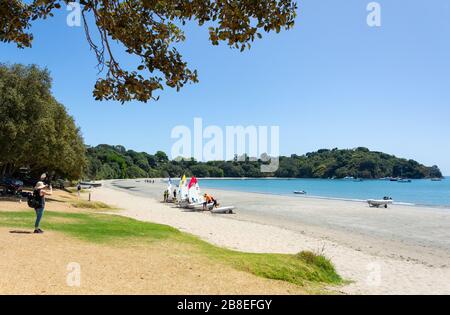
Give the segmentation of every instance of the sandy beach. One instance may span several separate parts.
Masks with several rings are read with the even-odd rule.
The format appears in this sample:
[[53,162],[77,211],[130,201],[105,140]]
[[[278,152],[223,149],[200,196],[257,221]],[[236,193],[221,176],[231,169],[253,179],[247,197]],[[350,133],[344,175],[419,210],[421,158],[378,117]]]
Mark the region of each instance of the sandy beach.
[[[34,235],[30,227],[10,227],[0,224],[0,294],[44,295],[51,294],[173,294],[177,295],[188,294],[196,295],[201,294],[239,295],[246,294],[309,294],[304,288],[291,283],[263,278],[238,269],[200,254],[189,252],[185,245],[168,241],[151,242],[135,239],[121,243],[117,240],[104,243],[83,240],[66,233],[49,228],[44,234]],[[66,224],[75,223],[77,219],[66,217],[55,217],[50,214],[98,214],[97,210],[74,207],[71,203],[80,201],[75,195],[59,191],[47,202],[47,211],[44,217],[46,224]],[[15,223],[20,222],[21,215],[28,214],[30,210],[24,202],[1,199],[0,214],[10,213],[18,215]],[[79,285],[73,285],[74,264],[80,268]],[[0,222],[8,219],[1,217]],[[33,219],[27,221],[32,225]],[[86,199],[86,193],[81,197]]]
[[141,220],[169,225],[198,236],[214,244],[238,250],[253,252],[296,253],[302,250],[310,250],[324,254],[332,260],[341,276],[352,282],[336,290],[349,294],[450,294],[450,211],[444,209],[404,206],[396,205],[388,209],[371,209],[365,203],[307,198],[300,198],[216,190],[208,190],[213,194],[225,205],[233,204],[238,207],[235,215],[215,215],[208,213],[198,213],[188,212],[160,202],[165,184],[157,180],[155,184],[149,184],[141,180],[128,180],[124,181],[107,181],[102,188],[93,190],[93,200],[103,201],[121,208],[117,214]]

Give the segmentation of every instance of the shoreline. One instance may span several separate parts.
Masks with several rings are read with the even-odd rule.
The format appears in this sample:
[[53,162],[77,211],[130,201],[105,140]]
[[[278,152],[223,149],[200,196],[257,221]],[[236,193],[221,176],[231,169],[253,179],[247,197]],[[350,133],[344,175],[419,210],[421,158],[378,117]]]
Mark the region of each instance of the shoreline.
[[[160,202],[165,185],[162,181],[151,184],[139,183],[139,179],[123,181],[106,181],[104,187],[93,192],[94,199],[115,204],[124,210],[117,214],[140,220],[170,225],[182,231],[190,233],[214,244],[236,250],[252,252],[296,253],[304,249],[323,253],[332,260],[341,276],[355,282],[340,289],[343,293],[354,294],[424,294],[432,292],[437,294],[450,293],[450,284],[445,280],[450,278],[450,242],[446,240],[449,232],[450,215],[447,211],[432,209],[428,211],[418,207],[396,206],[388,210],[374,210],[357,203],[343,201],[313,200],[293,198],[286,206],[285,198],[278,196],[214,190],[213,194],[219,196],[219,200],[230,200],[239,201],[236,215],[217,215],[200,212],[188,212]],[[373,266],[381,268],[382,283],[374,286],[367,282]]]
[[[264,192],[248,190],[249,191],[243,191],[246,193],[288,197],[291,198],[299,198],[323,200],[342,201],[361,203],[367,203],[368,199],[364,199],[346,198],[315,195],[295,195],[288,193],[278,193]],[[273,178],[269,177],[261,178],[213,178],[210,177],[206,178],[197,178],[200,180],[218,180],[218,181],[222,180],[226,181],[231,180],[289,180],[287,181],[296,180],[327,180],[329,179],[313,178]],[[412,207],[428,208],[441,209],[450,211],[450,205],[423,204],[419,203],[406,202],[398,201],[398,202],[394,200],[393,205]],[[208,185],[201,185],[205,188],[215,190],[219,190],[233,192],[241,192],[241,191],[232,189],[224,188],[209,187]],[[112,181],[132,181],[147,180],[144,178],[140,179],[129,179],[109,180]],[[156,178],[153,180],[157,181],[158,180],[164,183],[167,183],[167,179],[163,178]],[[366,181],[382,181],[384,180],[378,179],[369,179]],[[344,179],[335,179],[338,181]],[[417,179],[420,180],[428,180],[426,179]]]
[[[363,199],[358,199],[344,198],[323,196],[313,195],[298,195],[278,193],[266,193],[255,191],[250,191],[245,191],[245,192],[253,194],[265,195],[280,196],[292,198],[297,198],[302,199],[300,198],[315,200],[319,200],[342,201],[360,203],[367,203],[367,200]],[[450,205],[437,205],[419,204],[404,202],[398,202],[394,201],[392,205],[405,206],[427,208],[432,208],[448,210],[450,211]],[[233,192],[241,192],[233,189],[211,187],[203,186],[203,187],[211,189],[218,190]]]

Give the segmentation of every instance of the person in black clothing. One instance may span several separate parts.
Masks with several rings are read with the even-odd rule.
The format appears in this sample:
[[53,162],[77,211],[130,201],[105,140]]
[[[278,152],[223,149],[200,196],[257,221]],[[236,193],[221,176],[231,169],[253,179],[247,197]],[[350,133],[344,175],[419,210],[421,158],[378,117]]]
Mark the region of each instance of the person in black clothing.
[[36,215],[35,228],[34,233],[39,234],[43,233],[43,232],[40,228],[40,222],[42,218],[44,212],[45,206],[45,196],[48,195],[52,195],[52,189],[51,185],[50,188],[41,181],[36,184],[36,185],[33,192],[34,198],[38,201],[37,208],[35,208]]

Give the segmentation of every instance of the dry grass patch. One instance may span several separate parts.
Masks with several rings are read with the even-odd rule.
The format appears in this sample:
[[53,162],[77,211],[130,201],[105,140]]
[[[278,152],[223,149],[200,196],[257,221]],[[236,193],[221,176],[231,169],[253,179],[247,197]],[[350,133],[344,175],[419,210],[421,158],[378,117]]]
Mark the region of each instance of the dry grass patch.
[[80,209],[99,210],[112,210],[116,208],[110,206],[105,203],[97,201],[96,201],[76,200],[78,201],[72,201],[71,204],[72,207]]

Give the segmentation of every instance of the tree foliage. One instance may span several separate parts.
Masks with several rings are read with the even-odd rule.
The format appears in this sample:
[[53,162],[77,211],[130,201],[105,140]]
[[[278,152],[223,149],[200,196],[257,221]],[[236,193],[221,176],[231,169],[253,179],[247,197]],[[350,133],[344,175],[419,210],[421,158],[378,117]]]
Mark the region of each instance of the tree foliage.
[[22,167],[29,168],[35,173],[44,172],[67,178],[75,179],[80,177],[85,163],[85,149],[82,137],[72,117],[68,115],[64,106],[57,102],[51,94],[51,79],[47,70],[42,70],[35,66],[10,65],[0,65],[0,176],[9,176],[15,173]]
[[[363,178],[397,177],[401,176],[410,178],[443,177],[437,166],[427,167],[415,161],[398,158],[394,156],[379,152],[372,152],[365,148],[359,148],[351,150],[324,149],[301,156],[281,157],[279,169],[274,174],[261,173],[262,160],[254,161],[248,158],[230,161],[212,161],[204,163],[192,159],[184,160],[169,160],[164,152],[158,151],[154,156],[143,152],[139,153],[131,150],[127,151],[119,150],[117,146],[102,145],[88,148],[89,170],[86,176],[92,179],[161,177],[181,177],[184,173],[188,176],[207,177],[265,177],[270,176],[286,178],[342,178],[348,176]],[[132,167],[133,171],[126,171]]]
[[[261,32],[279,32],[283,29],[289,29],[293,27],[296,14],[297,4],[292,0],[80,0],[82,18],[88,43],[96,55],[100,70],[106,69],[106,76],[96,82],[93,94],[97,100],[111,99],[123,102],[135,99],[144,102],[154,98],[154,92],[167,86],[178,90],[188,83],[198,82],[197,72],[190,69],[176,48],[177,44],[185,40],[183,29],[190,20],[200,26],[208,25],[210,43],[214,45],[224,42],[231,47],[243,50],[251,47],[250,42],[262,37]],[[15,42],[19,48],[30,47],[34,36],[29,31],[33,21],[49,17],[64,4],[70,2],[66,0],[33,0],[28,2],[20,0],[0,1],[0,40],[4,42]],[[113,42],[117,42],[128,52],[139,59],[136,69],[123,69],[115,58]],[[99,39],[95,41],[91,29],[91,19],[95,24]]]

